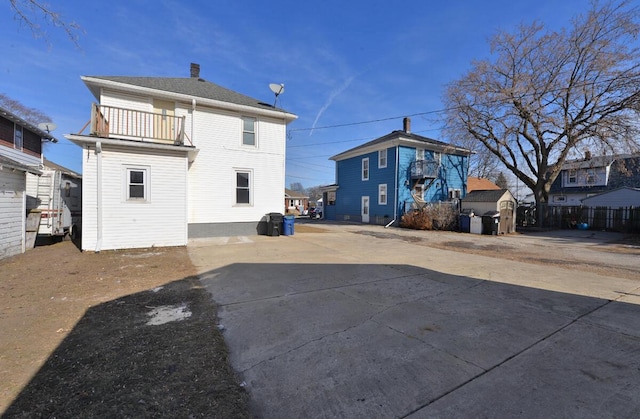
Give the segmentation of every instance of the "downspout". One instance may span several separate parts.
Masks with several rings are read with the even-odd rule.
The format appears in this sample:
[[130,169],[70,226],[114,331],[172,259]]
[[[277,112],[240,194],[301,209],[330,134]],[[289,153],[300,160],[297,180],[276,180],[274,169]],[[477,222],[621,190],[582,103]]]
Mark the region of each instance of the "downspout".
[[102,232],[103,234],[102,218],[103,214],[102,213],[102,146],[99,140],[96,145],[95,153],[97,157],[97,173],[96,177],[97,185],[97,206],[96,210],[97,220],[97,238],[95,252],[100,252],[102,245]]
[[399,146],[396,146],[396,158],[394,174],[395,179],[394,182],[394,216],[392,221],[387,224],[384,228],[388,228],[395,222],[397,218],[398,202],[398,195],[399,191],[398,182],[399,158]]
[[194,122],[195,117],[196,105],[196,100],[194,97],[192,100],[192,106],[191,125],[191,145],[195,144]]

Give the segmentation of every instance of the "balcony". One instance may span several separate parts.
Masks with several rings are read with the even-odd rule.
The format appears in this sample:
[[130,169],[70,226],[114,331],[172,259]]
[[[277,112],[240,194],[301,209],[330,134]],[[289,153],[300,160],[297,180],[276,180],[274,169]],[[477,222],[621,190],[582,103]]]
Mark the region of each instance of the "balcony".
[[155,113],[95,104],[92,104],[90,135],[106,138],[113,138],[126,139],[164,144],[184,145],[185,133],[185,117],[159,113]]
[[410,170],[412,179],[434,179],[438,177],[439,167],[439,162],[434,160],[419,160],[411,163]]

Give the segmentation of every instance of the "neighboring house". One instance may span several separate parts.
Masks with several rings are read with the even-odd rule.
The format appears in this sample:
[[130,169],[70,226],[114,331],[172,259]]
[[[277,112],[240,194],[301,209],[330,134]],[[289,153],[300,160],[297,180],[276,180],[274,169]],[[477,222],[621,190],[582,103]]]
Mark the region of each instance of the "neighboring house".
[[468,193],[462,201],[461,210],[468,213],[472,210],[475,216],[491,216],[495,215],[499,216],[498,234],[508,234],[516,231],[516,219],[515,214],[516,200],[508,189],[500,189],[496,190],[476,190]]
[[61,237],[68,235],[75,239],[79,238],[81,222],[82,199],[81,201],[82,176],[76,172],[43,158],[43,166],[41,170],[41,175],[27,174],[27,195],[36,201],[36,208],[40,213],[41,217],[37,234],[42,236]]
[[7,110],[0,107],[0,259],[24,252],[27,247],[26,233],[27,227],[27,213],[34,205],[28,205],[26,190],[26,173],[40,174],[42,143],[46,141],[57,142],[53,136]]
[[309,197],[303,193],[288,189],[285,188],[285,213],[301,215],[308,209]]
[[471,192],[475,190],[497,190],[501,189],[499,186],[492,182],[488,179],[484,178],[472,177],[467,177],[467,193]]
[[582,204],[588,207],[608,207],[612,208],[629,207],[640,207],[640,187],[635,188],[629,187],[623,187],[606,192],[583,199]]
[[591,156],[588,152],[584,158],[568,161],[564,164],[561,172],[550,188],[548,203],[554,206],[578,206],[583,205],[583,199],[623,187],[640,188],[640,155]]
[[191,77],[181,78],[104,76],[87,76],[81,78],[100,104],[92,106],[90,131],[88,135],[69,135],[65,137],[83,148],[83,194],[82,249],[96,251],[111,249],[186,245],[190,238],[254,234],[266,232],[266,213],[281,212],[285,175],[286,125],[297,117],[281,109],[222,87],[200,78],[200,65],[191,64]]
[[406,212],[430,203],[447,202],[456,202],[465,195],[468,169],[468,160],[473,151],[411,133],[409,118],[405,118],[403,131],[394,131],[384,136],[329,158],[336,162],[336,185],[322,187],[325,206],[325,218],[332,220],[380,224],[391,224],[399,222],[401,216]]

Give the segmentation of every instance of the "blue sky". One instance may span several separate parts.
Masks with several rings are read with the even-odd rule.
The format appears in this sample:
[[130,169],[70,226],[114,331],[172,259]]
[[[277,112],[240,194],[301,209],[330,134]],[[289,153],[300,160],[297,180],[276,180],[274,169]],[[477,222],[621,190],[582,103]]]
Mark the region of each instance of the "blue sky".
[[43,24],[48,40],[35,39],[29,29],[16,21],[7,0],[0,0],[0,33],[4,49],[0,57],[0,92],[50,116],[58,127],[53,133],[61,142],[45,146],[46,158],[81,173],[81,149],[64,139],[64,134],[78,133],[89,119],[91,102],[96,101],[79,78],[84,75],[188,77],[190,62],[200,63],[202,78],[269,103],[274,101],[268,83],[285,83],[285,90],[277,104],[299,118],[288,126],[286,186],[296,181],[306,187],[334,183],[334,163],[327,158],[402,127],[402,117],[412,115],[412,132],[440,140],[456,142],[440,136],[438,117],[445,84],[465,74],[473,60],[489,56],[488,38],[499,29],[512,30],[519,24],[538,20],[555,29],[568,26],[571,18],[589,8],[589,0],[543,0],[373,1],[239,1],[115,0],[109,3],[80,0],[47,1],[63,18],[81,25],[78,49],[61,30]]

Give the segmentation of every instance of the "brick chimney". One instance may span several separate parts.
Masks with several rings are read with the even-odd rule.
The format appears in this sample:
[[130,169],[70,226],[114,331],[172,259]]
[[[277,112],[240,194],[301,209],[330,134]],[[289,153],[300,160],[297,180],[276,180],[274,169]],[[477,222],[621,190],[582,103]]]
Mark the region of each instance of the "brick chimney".
[[199,78],[200,76],[200,65],[196,63],[191,63],[190,68],[190,74],[191,78]]
[[403,129],[405,133],[410,133],[411,129],[411,121],[409,117],[405,117],[403,120]]

